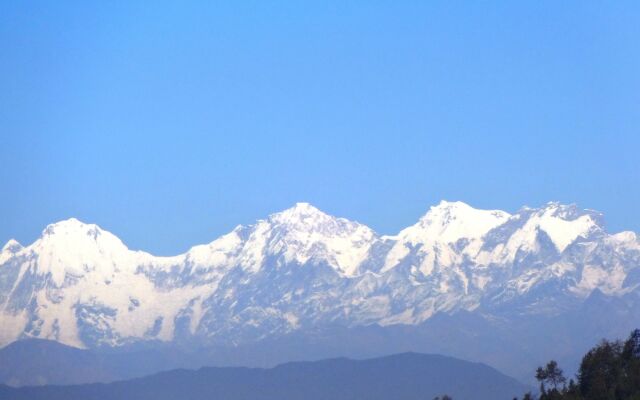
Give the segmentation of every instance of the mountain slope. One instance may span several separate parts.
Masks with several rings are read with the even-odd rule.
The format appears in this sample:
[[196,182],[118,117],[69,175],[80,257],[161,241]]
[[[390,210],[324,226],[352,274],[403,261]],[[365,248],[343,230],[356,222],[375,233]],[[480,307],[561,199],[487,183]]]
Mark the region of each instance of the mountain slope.
[[283,364],[272,369],[227,368],[204,368],[197,371],[177,370],[135,380],[105,384],[60,387],[50,386],[15,389],[0,386],[0,398],[7,399],[54,400],[93,399],[97,400],[118,399],[148,399],[163,400],[188,398],[193,400],[214,398],[235,399],[328,399],[418,399],[433,398],[444,393],[450,394],[456,399],[510,399],[528,390],[526,386],[485,365],[467,362],[443,356],[407,353],[380,358],[357,361],[342,358],[313,362]]

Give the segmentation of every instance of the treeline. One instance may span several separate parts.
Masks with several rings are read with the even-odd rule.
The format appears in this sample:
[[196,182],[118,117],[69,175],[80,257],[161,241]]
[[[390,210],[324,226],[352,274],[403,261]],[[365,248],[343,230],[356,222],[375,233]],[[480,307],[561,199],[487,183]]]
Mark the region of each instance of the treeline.
[[[546,366],[537,368],[536,377],[540,384],[539,400],[640,400],[640,329],[632,332],[626,341],[610,341],[604,340],[592,349],[583,357],[576,379],[567,379],[555,361],[550,361]],[[523,400],[533,400],[534,396],[530,392],[524,395]]]

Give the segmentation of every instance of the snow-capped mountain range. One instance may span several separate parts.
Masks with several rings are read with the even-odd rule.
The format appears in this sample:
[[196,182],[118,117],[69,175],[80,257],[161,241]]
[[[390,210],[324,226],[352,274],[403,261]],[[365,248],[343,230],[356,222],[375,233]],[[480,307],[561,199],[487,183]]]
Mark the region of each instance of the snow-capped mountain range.
[[392,236],[381,236],[363,224],[328,215],[304,202],[248,226],[241,226],[208,244],[196,246],[181,255],[161,258],[142,251],[132,251],[114,235],[97,226],[70,219],[49,225],[35,242],[25,247],[11,239],[0,252],[0,346],[25,338],[43,338],[82,348],[114,346],[146,341],[240,344],[320,326],[409,325],[420,324],[440,312],[452,314],[465,309],[495,316],[560,313],[578,306],[595,290],[611,296],[622,296],[638,290],[640,283],[640,242],[634,232],[610,234],[604,230],[599,212],[551,202],[541,208],[523,208],[514,214],[496,210],[479,210],[461,202],[442,202],[428,211],[417,223]]

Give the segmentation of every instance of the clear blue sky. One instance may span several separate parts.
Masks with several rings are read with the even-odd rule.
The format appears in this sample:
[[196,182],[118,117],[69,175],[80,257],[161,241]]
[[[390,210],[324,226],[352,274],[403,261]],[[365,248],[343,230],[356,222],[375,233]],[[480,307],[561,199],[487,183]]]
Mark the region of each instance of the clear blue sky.
[[163,255],[181,252],[193,244],[208,242],[240,223],[247,223],[305,200],[328,212],[363,222],[382,233],[391,234],[412,223],[439,199],[461,200],[477,207],[515,210],[524,205],[538,206],[554,199],[602,211],[611,230],[640,230],[640,2],[567,1],[495,2],[408,2],[388,1],[171,3],[151,2],[4,2],[0,3],[0,243],[14,237],[24,243],[34,241],[46,224],[73,216],[100,225],[120,236],[131,247]]

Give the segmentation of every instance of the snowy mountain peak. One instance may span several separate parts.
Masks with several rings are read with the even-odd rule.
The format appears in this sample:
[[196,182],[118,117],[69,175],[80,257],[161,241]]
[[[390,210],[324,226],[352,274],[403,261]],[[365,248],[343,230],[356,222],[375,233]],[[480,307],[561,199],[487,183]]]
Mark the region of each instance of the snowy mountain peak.
[[553,218],[568,221],[574,221],[581,217],[588,215],[592,219],[594,223],[603,228],[602,223],[602,214],[597,211],[589,209],[581,209],[574,203],[566,204],[556,201],[550,201],[540,208],[524,207],[516,214],[527,217],[533,216],[538,217]]
[[38,245],[39,248],[50,248],[58,250],[65,249],[65,253],[85,253],[89,251],[95,251],[106,254],[118,252],[126,252],[129,250],[118,237],[94,224],[87,224],[75,218],[71,218],[47,226],[43,232],[40,238],[34,245]]
[[575,204],[565,205],[558,202],[550,202],[544,207],[533,212],[528,221],[522,229],[525,231],[542,230],[547,234],[559,252],[563,252],[567,247],[581,237],[585,238],[595,233],[600,233],[604,231],[601,222],[601,214],[591,210],[580,210]]
[[540,210],[543,214],[547,214],[552,216],[558,218],[569,220],[574,219],[584,214],[600,214],[591,210],[582,210],[578,208],[576,204],[563,204],[557,201],[548,202],[544,207],[543,206]]
[[102,231],[96,224],[87,224],[73,217],[66,220],[63,220],[49,225],[42,231],[42,237],[64,235],[62,236],[89,234],[96,237],[102,233]]
[[95,224],[86,224],[75,218],[70,218],[47,226],[39,239],[27,248],[38,256],[37,273],[44,275],[51,274],[54,283],[58,286],[62,285],[67,275],[81,276],[92,271],[99,270],[107,274],[112,273],[120,267],[130,265],[129,259],[132,253],[122,242],[119,238],[107,231],[103,230]]
[[333,218],[310,204],[302,201],[287,209],[277,213],[270,215],[268,219],[273,222],[279,224],[311,224],[319,222],[325,222]]
[[461,201],[450,201],[442,199],[437,205],[433,206],[430,207],[430,210],[444,210],[448,209],[469,208],[473,208],[469,205]]
[[261,270],[267,258],[280,259],[283,264],[294,262],[301,265],[310,262],[318,262],[326,264],[346,275],[355,274],[360,264],[366,257],[369,249],[376,236],[370,228],[355,222],[329,215],[307,203],[298,203],[291,208],[271,215],[265,220],[259,221],[254,225],[243,229],[246,233],[239,233],[246,237],[241,264],[253,271]]
[[612,235],[611,234],[610,240],[616,242],[623,244],[634,244],[638,243],[638,237],[636,233],[631,231],[625,231]]
[[287,210],[288,211],[303,213],[316,213],[321,212],[319,209],[307,202],[296,202],[292,207]]
[[442,201],[437,206],[433,206],[416,224],[401,231],[396,237],[397,241],[388,253],[382,271],[386,272],[402,264],[407,260],[425,276],[430,275],[437,265],[452,265],[458,262],[460,253],[476,253],[482,245],[481,238],[488,232],[506,222],[511,217],[507,212],[496,210],[484,210],[476,209],[462,202],[454,202]]
[[14,239],[10,239],[3,247],[1,251],[2,253],[6,252],[15,253],[22,249],[23,248],[21,244],[16,240]]
[[550,202],[539,208],[523,207],[504,224],[491,231],[485,238],[484,248],[492,253],[491,257],[482,261],[487,263],[492,262],[502,263],[515,261],[519,254],[530,254],[539,252],[545,246],[544,242],[550,241],[556,253],[562,253],[572,244],[581,238],[585,239],[605,235],[604,229],[601,223],[601,214],[595,211],[580,209],[574,204],[564,205],[558,202]]
[[426,237],[443,242],[453,243],[462,238],[480,238],[490,230],[505,222],[511,216],[507,212],[496,210],[486,210],[476,209],[465,203],[458,201],[454,202],[442,201],[437,206],[433,206],[419,221],[416,225],[407,229],[417,230],[421,231],[421,236]]
[[270,215],[266,221],[259,221],[269,224],[269,229],[284,232],[288,232],[290,235],[296,232],[300,234],[310,235],[314,237],[325,236],[333,237],[336,236],[342,236],[360,228],[370,231],[368,227],[347,219],[337,217],[327,214],[308,203],[296,203],[293,207],[277,213]]
[[5,262],[12,257],[17,253],[23,249],[22,245],[14,239],[10,239],[2,248],[0,252],[0,264]]

